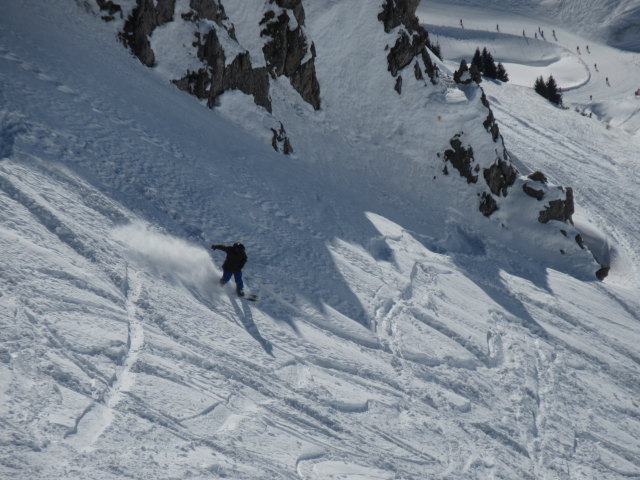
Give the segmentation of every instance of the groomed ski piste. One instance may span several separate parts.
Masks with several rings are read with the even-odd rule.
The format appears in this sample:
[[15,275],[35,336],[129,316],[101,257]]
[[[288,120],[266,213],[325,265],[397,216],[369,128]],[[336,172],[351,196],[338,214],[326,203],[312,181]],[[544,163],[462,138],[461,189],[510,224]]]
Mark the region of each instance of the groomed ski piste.
[[[419,8],[420,19],[440,41],[449,68],[486,44],[514,78],[509,84],[482,82],[511,154],[522,173],[542,169],[555,184],[573,186],[577,209],[575,221],[596,255],[609,260],[612,269],[604,283],[588,277],[582,256],[571,266],[550,241],[533,246],[509,236],[479,214],[465,216],[465,203],[438,204],[462,179],[440,175],[440,167],[390,161],[416,152],[413,143],[425,118],[454,130],[478,116],[447,116],[447,107],[467,101],[454,90],[434,95],[410,110],[398,109],[384,57],[356,56],[336,33],[361,20],[362,44],[378,25],[375,9],[356,2],[306,2],[308,28],[316,44],[324,109],[314,113],[284,81],[271,90],[294,142],[294,156],[275,154],[264,131],[266,116],[246,95],[228,91],[213,111],[167,82],[161,61],[156,71],[144,67],[115,40],[113,29],[71,1],[10,0],[4,3],[0,29],[0,478],[7,479],[404,479],[449,478],[616,479],[640,477],[640,227],[637,105],[631,80],[640,78],[640,57],[559,26],[522,16],[516,1],[499,11],[473,11],[427,2]],[[260,301],[252,304],[217,286],[222,258],[209,244],[241,241],[247,246],[246,291],[260,294]],[[531,90],[532,78],[557,73],[569,110],[555,108]],[[387,82],[390,90],[366,105],[355,95],[364,78]],[[532,33],[541,25],[549,43],[522,45],[522,29]],[[351,70],[335,70],[323,52],[354,59]],[[227,12],[238,27],[250,13],[236,4]],[[578,57],[574,46],[588,44],[592,54]],[[593,112],[591,119],[575,111],[575,105]],[[553,27],[559,42],[548,40]]]

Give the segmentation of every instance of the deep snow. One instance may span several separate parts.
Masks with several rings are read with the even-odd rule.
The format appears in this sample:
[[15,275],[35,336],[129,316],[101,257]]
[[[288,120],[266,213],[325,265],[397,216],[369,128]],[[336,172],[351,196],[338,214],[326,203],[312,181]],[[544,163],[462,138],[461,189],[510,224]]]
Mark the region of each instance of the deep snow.
[[[72,2],[8,1],[0,25],[0,424],[0,478],[223,478],[385,479],[398,478],[623,478],[640,476],[639,283],[638,143],[628,131],[548,104],[525,86],[483,83],[507,145],[523,173],[540,168],[556,183],[575,187],[578,227],[614,259],[611,275],[603,284],[585,278],[581,269],[568,266],[559,253],[531,250],[501,232],[498,221],[465,216],[466,200],[439,206],[460,179],[429,181],[441,169],[426,162],[442,147],[421,139],[478,119],[474,108],[461,118],[457,106],[469,100],[452,87],[429,87],[428,96],[409,109],[397,103],[383,53],[349,57],[381,30],[371,7],[354,2],[306,2],[308,29],[317,46],[323,109],[315,114],[283,80],[273,86],[274,114],[286,120],[297,153],[289,158],[272,152],[266,132],[273,120],[241,93],[227,93],[213,112],[166,82],[167,71],[145,69],[114,41],[112,26],[89,16]],[[251,305],[216,285],[222,256],[207,250],[208,244],[240,239],[248,246],[247,284],[264,298]],[[361,28],[339,60],[322,52],[340,53],[335,33],[357,20]],[[455,27],[459,12],[439,7],[443,26]],[[592,52],[614,52],[618,60],[633,57],[589,41]],[[536,56],[524,50],[511,60],[535,66]],[[567,55],[568,74],[579,77],[583,68]],[[251,14],[237,6],[229,9],[231,21]],[[522,22],[506,12],[499,19],[501,27]],[[419,99],[421,86],[408,84],[406,94]],[[357,95],[364,84],[377,103]],[[484,38],[498,47],[502,37],[487,33]],[[610,98],[624,98],[616,80]],[[559,38],[570,38],[567,29],[556,28]],[[417,118],[434,129],[424,133]],[[432,119],[443,115],[443,127]]]

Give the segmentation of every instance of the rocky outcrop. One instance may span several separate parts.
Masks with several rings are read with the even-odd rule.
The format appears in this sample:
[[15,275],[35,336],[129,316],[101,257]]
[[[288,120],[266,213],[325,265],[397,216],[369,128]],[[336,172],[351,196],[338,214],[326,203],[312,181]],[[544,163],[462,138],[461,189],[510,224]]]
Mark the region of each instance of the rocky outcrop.
[[301,0],[269,0],[270,9],[265,14],[260,23],[262,36],[269,40],[263,45],[263,52],[269,74],[274,78],[281,76],[286,76],[295,90],[300,94],[303,99],[317,110],[320,108],[320,87],[316,76],[315,67],[316,50],[314,44],[309,42],[303,30],[305,15]]
[[537,189],[533,187],[528,183],[530,182],[527,182],[523,183],[523,189],[524,193],[538,200],[539,201],[543,199],[544,197],[544,191],[540,189]]
[[402,88],[402,76],[398,76],[395,83],[394,90],[399,94],[401,94]]
[[484,215],[488,217],[489,216],[498,209],[496,201],[493,196],[485,192],[481,196],[479,207],[480,212]]
[[506,197],[508,188],[514,184],[517,176],[517,171],[513,166],[513,165],[501,159],[497,159],[495,163],[488,168],[483,169],[483,175],[488,186],[493,194],[499,196],[501,195]]
[[557,199],[549,201],[548,206],[543,210],[539,212],[538,221],[541,223],[546,223],[551,220],[555,220],[563,222],[572,222],[572,216],[574,212],[573,191],[571,187],[557,187],[565,194],[564,198]]
[[451,149],[444,150],[444,159],[452,164],[453,167],[456,168],[462,177],[466,178],[467,183],[477,183],[478,176],[473,174],[472,169],[475,162],[474,159],[472,147],[464,148],[460,139],[461,134],[456,134],[450,141]]
[[[313,43],[308,40],[304,31],[305,13],[301,0],[268,0],[266,11],[260,25],[256,25],[265,41],[263,51],[266,66],[256,68],[252,66],[250,54],[239,45],[233,52],[227,52],[223,46],[228,44],[229,40],[237,43],[235,28],[228,18],[220,0],[189,0],[190,11],[179,16],[180,20],[193,23],[195,37],[192,43],[198,57],[202,62],[202,68],[186,71],[182,77],[171,79],[179,88],[207,101],[209,107],[214,106],[218,97],[225,91],[236,89],[253,96],[256,104],[271,112],[269,77],[286,76],[295,90],[299,92],[302,98],[316,109],[320,109],[320,89],[315,70],[316,49]],[[149,40],[156,28],[175,19],[176,0],[136,0],[136,4],[124,23],[120,38],[141,62],[150,67],[156,65],[156,58]],[[118,12],[122,13],[122,7],[111,0],[95,0],[101,11],[106,11],[110,20]]]
[[499,127],[498,126],[492,111],[488,100],[484,91],[482,90],[481,100],[483,104],[488,110],[488,114],[483,123],[485,130],[490,133],[494,142],[497,142],[500,137]]
[[604,266],[597,270],[595,274],[597,279],[601,281],[603,281],[608,275],[610,268],[609,266]]
[[[121,40],[129,47],[136,57],[138,57],[143,64],[150,67],[155,65],[155,56],[149,41],[149,37],[154,30],[159,26],[173,20],[175,4],[175,0],[137,0],[136,6],[131,13],[125,22],[123,30],[120,35]],[[118,8],[114,3],[111,9]]]
[[190,0],[189,5],[193,13],[192,15],[186,14],[189,16],[188,20],[193,20],[193,14],[200,18],[209,20],[226,29],[232,39],[236,40],[235,31],[225,12],[224,7],[217,0]]
[[421,0],[386,0],[383,6],[383,11],[378,14],[378,19],[383,22],[384,26],[385,32],[389,33],[393,29],[401,25],[402,25],[411,30],[417,30],[420,26],[417,18],[415,12]]
[[539,182],[543,184],[547,184],[547,178],[543,173],[539,171],[532,172],[534,173],[529,174],[527,178],[534,181]]
[[273,134],[272,139],[272,146],[275,151],[285,154],[289,154],[293,152],[292,146],[282,123],[281,122],[278,129],[270,128]]
[[188,72],[183,78],[173,81],[179,88],[207,101],[208,107],[214,107],[217,99],[224,91],[236,89],[253,96],[256,104],[271,112],[271,103],[269,95],[269,81],[266,67],[253,68],[247,51],[237,55],[231,63],[227,64],[224,50],[218,36],[217,28],[212,28],[201,38],[202,34],[196,33],[197,55],[206,66],[194,72]]
[[111,21],[115,19],[117,13],[122,19],[122,7],[110,0],[96,0],[97,5],[101,13],[102,12],[106,12],[100,17],[105,21]]
[[386,0],[377,18],[384,24],[385,32],[389,33],[397,27],[402,27],[397,34],[397,39],[387,55],[388,69],[392,76],[396,77],[399,71],[408,65],[417,57],[422,60],[424,71],[435,85],[437,78],[437,68],[432,61],[428,49],[431,45],[427,31],[421,26],[415,13],[419,0]]

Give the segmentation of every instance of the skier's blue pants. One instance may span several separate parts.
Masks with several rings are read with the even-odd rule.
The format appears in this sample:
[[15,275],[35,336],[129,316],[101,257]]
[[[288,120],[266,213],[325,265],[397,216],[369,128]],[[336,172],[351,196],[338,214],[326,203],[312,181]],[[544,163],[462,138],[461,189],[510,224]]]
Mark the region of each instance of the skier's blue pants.
[[233,273],[227,271],[223,271],[223,275],[221,279],[221,283],[226,284],[230,280],[232,275],[233,275],[236,285],[237,289],[242,290],[244,289],[244,286],[242,277],[242,273],[241,271]]

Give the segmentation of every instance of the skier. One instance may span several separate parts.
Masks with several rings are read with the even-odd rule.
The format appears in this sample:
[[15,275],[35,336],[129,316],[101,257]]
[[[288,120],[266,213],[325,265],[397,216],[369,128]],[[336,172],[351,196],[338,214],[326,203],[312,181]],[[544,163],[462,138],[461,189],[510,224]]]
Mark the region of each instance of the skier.
[[499,24],[496,25],[496,29],[499,33]]
[[226,257],[222,267],[223,271],[223,274],[220,280],[220,285],[225,285],[230,279],[233,274],[236,285],[236,294],[241,297],[244,296],[244,286],[242,276],[242,270],[247,260],[247,256],[245,252],[245,248],[243,244],[236,242],[231,246],[227,246],[220,244],[214,244],[210,247],[214,250],[221,250],[226,252]]
[[460,26],[463,30],[464,29],[463,22],[462,18],[461,20],[460,18]]

